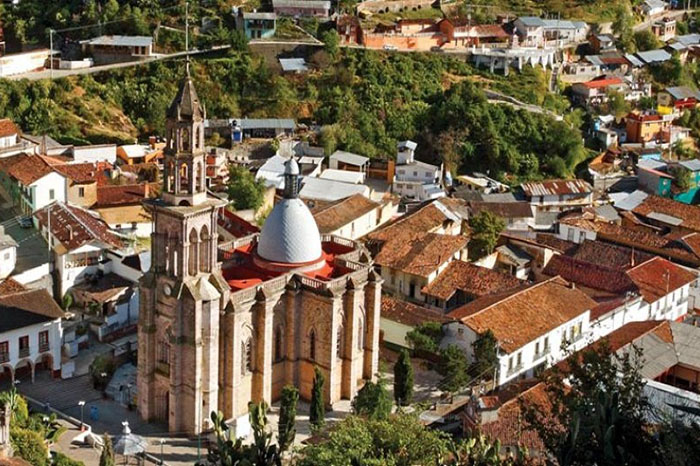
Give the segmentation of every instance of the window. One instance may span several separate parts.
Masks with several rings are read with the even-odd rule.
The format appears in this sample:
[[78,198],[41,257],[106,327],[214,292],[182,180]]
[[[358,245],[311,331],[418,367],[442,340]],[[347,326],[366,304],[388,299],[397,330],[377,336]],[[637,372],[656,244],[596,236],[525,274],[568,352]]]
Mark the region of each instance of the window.
[[414,171],[413,174],[414,177],[417,177],[418,176],[418,172],[416,171]]
[[518,352],[520,353],[517,353],[517,365],[519,368],[522,364],[522,353]]
[[241,362],[242,362],[241,371],[242,375],[246,375],[248,373],[252,372],[252,343],[250,337],[246,342],[242,343],[242,347]]
[[54,189],[50,189],[49,192],[49,198],[50,200],[54,200],[55,194]]
[[535,353],[537,356],[540,352],[540,345],[539,341],[535,343]]
[[44,351],[48,351],[49,345],[49,334],[47,330],[45,331],[41,331],[39,334],[39,350],[43,352]]
[[281,326],[277,326],[275,333],[275,349],[274,353],[275,361],[279,361],[283,359],[282,342],[282,330]]
[[81,198],[83,198],[85,194],[85,190],[84,187],[79,187],[78,190],[78,196]]
[[170,345],[167,337],[163,337],[159,343],[158,348],[158,361],[165,364],[170,364]]
[[549,337],[547,336],[545,336],[544,341],[544,349],[546,352],[549,348]]
[[431,172],[426,171],[425,174],[425,176],[426,178],[430,178],[431,176]]
[[9,252],[5,252],[3,258],[4,256],[4,260],[10,260],[10,252],[8,251]]
[[311,330],[310,334],[309,335],[309,358],[311,361],[315,361],[316,357],[316,339],[314,330]]
[[508,369],[510,372],[513,368],[513,357],[511,356],[508,360]]
[[4,342],[0,342],[0,362],[7,362],[9,359],[9,342],[7,341],[2,341]]

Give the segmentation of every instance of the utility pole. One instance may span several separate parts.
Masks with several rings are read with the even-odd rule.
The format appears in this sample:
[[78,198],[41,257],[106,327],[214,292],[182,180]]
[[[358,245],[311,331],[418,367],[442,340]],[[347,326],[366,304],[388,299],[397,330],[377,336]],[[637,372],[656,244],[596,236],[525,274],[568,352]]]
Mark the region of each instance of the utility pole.
[[189,53],[189,26],[188,7],[189,3],[187,0],[185,3],[185,47],[186,55],[190,54]]

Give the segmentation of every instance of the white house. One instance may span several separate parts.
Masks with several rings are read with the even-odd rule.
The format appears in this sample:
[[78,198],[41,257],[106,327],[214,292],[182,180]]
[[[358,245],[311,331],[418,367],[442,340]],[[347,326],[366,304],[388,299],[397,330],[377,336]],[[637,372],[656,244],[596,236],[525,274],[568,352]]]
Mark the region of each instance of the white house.
[[20,147],[19,131],[15,124],[9,119],[0,119],[0,154],[3,156],[11,155],[14,153],[13,149]]
[[37,211],[34,215],[38,221],[41,233],[53,249],[55,258],[54,267],[58,276],[58,294],[62,297],[72,286],[79,284],[104,272],[106,252],[111,249],[119,249],[125,246],[119,236],[109,229],[108,225],[95,214],[83,208],[61,202],[57,202]]
[[593,189],[590,184],[585,181],[580,179],[565,180],[549,180],[538,182],[530,182],[521,184],[521,189],[526,198],[537,210],[552,211],[560,211],[578,207],[587,207],[593,205]]
[[527,16],[517,18],[514,24],[515,29],[520,39],[520,45],[528,47],[539,47],[544,45],[544,31],[545,23],[540,17]]
[[64,313],[58,305],[44,289],[28,290],[11,279],[0,284],[0,313],[3,317],[0,321],[0,375],[8,376],[13,382],[16,377],[30,376],[33,383],[36,370],[50,370],[53,376],[59,376],[61,368],[61,350],[63,337],[61,323]]
[[596,306],[596,302],[560,277],[554,277],[498,299],[488,296],[473,301],[447,314],[455,321],[444,324],[443,346],[454,344],[464,349],[469,359],[473,359],[473,344],[481,334],[489,330],[493,333],[498,343],[498,365],[496,369],[496,384],[500,386],[519,378],[531,377],[543,369],[562,360],[568,351],[580,349],[588,343],[583,337],[589,330],[590,310]]
[[17,242],[9,235],[4,232],[4,227],[0,225],[0,280],[9,276],[14,269],[16,262],[16,258]]
[[116,144],[102,144],[98,145],[74,146],[72,150],[73,160],[75,163],[88,162],[86,163],[107,162],[113,165],[115,164],[117,156],[117,148]]
[[366,173],[369,166],[369,158],[349,152],[338,150],[329,156],[329,168],[334,169],[358,171]]
[[12,189],[15,193],[20,209],[24,214],[29,215],[53,202],[64,202],[66,198],[66,177],[56,171],[39,156],[33,155],[23,155],[20,160],[13,164],[6,172],[15,183]]
[[409,141],[403,141],[398,144],[397,160],[393,179],[392,190],[402,197],[418,201],[423,201],[446,196],[440,185],[442,177],[442,168],[416,160],[414,158],[416,143]]
[[668,4],[662,0],[644,0],[641,6],[642,12],[649,17],[654,17],[664,13],[668,7]]

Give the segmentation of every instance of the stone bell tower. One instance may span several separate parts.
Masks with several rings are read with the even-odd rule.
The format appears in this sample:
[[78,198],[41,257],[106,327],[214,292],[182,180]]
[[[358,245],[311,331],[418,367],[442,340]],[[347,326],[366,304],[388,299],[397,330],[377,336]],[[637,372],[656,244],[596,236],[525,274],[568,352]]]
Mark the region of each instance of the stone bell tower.
[[205,112],[198,98],[193,80],[188,72],[168,110],[166,124],[166,147],[164,153],[163,191],[160,199],[146,201],[145,206],[152,216],[154,225],[151,240],[151,268],[142,278],[140,284],[140,301],[138,365],[138,408],[143,419],[167,423],[170,432],[198,433],[206,429],[210,413],[218,408],[219,346],[219,314],[230,291],[222,276],[217,258],[217,213],[226,202],[207,196],[205,179],[204,124]]

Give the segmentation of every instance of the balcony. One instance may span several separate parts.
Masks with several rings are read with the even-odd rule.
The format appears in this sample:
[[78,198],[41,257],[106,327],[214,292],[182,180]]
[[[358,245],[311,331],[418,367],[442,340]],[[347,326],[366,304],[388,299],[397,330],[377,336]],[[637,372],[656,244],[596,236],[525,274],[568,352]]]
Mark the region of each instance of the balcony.
[[506,373],[508,377],[509,376],[512,375],[522,370],[523,368],[524,367],[522,361],[521,363],[514,366],[508,368]]
[[0,352],[0,364],[3,363],[9,362],[10,358],[9,352]]
[[30,354],[30,348],[28,347],[24,347],[26,348],[20,348],[19,351],[19,357],[21,358],[28,357]]
[[49,342],[41,342],[39,345],[39,351],[40,353],[49,352],[50,350],[50,346]]
[[533,361],[539,360],[540,359],[546,356],[550,353],[550,347],[548,346],[544,348],[539,352],[535,353],[533,357]]

